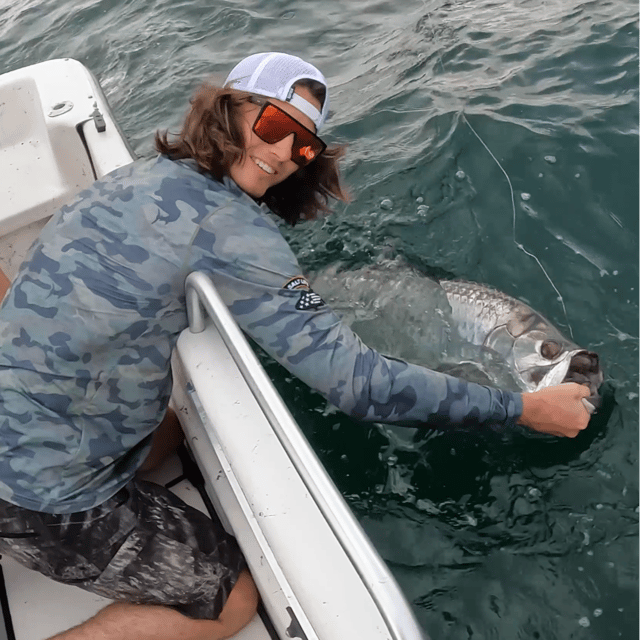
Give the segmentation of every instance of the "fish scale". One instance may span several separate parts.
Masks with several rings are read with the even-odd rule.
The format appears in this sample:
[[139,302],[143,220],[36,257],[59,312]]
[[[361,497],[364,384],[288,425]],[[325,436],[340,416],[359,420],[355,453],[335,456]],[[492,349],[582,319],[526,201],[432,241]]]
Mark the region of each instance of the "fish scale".
[[523,304],[498,290],[475,283],[464,281],[451,281],[443,280],[439,283],[446,293],[452,311],[452,315],[457,324],[460,336],[474,344],[482,345],[487,335],[497,326],[505,324],[515,315],[521,316],[528,311],[532,311]]

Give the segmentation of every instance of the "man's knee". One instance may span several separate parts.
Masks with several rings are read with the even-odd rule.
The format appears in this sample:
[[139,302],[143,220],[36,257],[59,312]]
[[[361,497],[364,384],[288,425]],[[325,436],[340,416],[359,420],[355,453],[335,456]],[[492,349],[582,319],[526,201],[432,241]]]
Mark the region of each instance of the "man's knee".
[[240,574],[236,583],[231,591],[220,615],[217,620],[227,629],[234,633],[238,631],[249,623],[256,613],[259,601],[259,594],[253,578],[246,568]]

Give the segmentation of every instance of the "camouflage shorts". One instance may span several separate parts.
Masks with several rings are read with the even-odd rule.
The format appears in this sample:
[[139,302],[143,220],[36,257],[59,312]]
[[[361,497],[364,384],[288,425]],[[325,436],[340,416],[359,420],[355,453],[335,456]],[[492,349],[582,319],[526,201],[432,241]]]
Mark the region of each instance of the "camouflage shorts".
[[71,584],[113,600],[170,606],[190,617],[202,619],[217,619],[240,572],[246,565],[235,539],[201,512],[187,505],[164,487],[146,481],[134,480],[105,503],[88,511],[62,515],[34,512],[0,500],[0,553],[8,555],[23,565],[60,582]]

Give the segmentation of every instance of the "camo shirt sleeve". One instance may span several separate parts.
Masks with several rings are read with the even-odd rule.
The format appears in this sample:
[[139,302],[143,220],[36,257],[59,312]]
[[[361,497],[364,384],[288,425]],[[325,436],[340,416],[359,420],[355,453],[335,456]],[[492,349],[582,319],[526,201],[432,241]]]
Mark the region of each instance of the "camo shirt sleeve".
[[506,425],[514,425],[522,410],[521,395],[471,383],[415,365],[384,356],[363,344],[356,334],[310,289],[293,253],[272,219],[251,202],[243,207],[236,203],[218,211],[203,223],[192,248],[202,253],[191,261],[194,270],[201,270],[210,274],[218,291],[241,328],[267,352],[298,378],[322,394],[333,404],[346,413],[361,420],[407,424],[454,425],[475,425],[489,421]]

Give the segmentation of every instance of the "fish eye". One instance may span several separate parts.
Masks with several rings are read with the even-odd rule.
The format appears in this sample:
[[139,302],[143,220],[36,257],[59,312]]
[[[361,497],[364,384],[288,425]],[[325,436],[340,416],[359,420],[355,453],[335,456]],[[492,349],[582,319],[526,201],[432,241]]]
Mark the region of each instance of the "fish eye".
[[541,355],[546,359],[551,360],[557,357],[562,351],[562,347],[558,342],[551,340],[545,340],[542,344],[540,350]]

